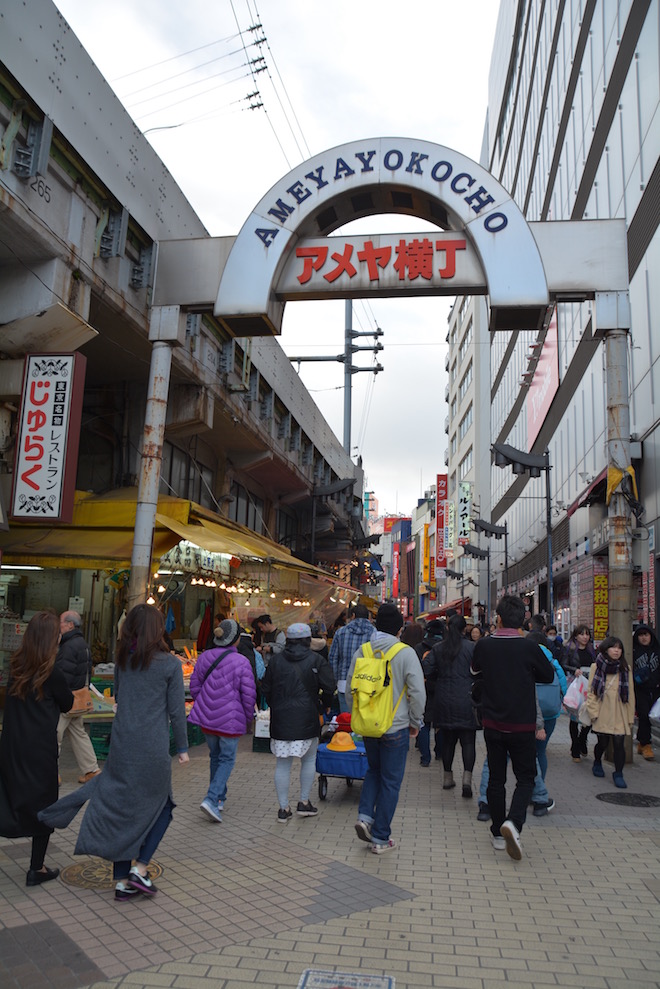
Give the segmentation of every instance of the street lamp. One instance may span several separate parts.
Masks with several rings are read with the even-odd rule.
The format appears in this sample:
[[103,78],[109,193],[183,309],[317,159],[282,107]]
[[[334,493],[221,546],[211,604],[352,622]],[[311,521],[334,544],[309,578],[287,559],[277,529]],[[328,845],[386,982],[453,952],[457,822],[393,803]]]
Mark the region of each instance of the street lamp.
[[487,559],[487,622],[490,622],[491,605],[490,594],[490,548],[484,550],[467,542],[463,547],[463,554],[478,559]]
[[472,584],[473,586],[477,586],[475,582],[470,577],[466,577],[465,573],[452,570],[446,567],[445,572],[446,576],[452,579],[461,581],[461,613],[464,618],[465,606],[465,584],[468,583]]
[[474,519],[473,524],[474,528],[477,533],[483,532],[487,537],[494,536],[497,540],[504,536],[505,574],[505,586],[508,586],[508,527],[506,521],[504,526],[498,526],[481,519]]
[[492,447],[493,459],[495,466],[504,468],[510,465],[514,474],[519,475],[527,473],[531,477],[540,477],[541,471],[545,471],[546,479],[546,516],[548,611],[550,623],[554,622],[553,589],[552,562],[552,525],[551,520],[550,467],[549,452],[546,448],[545,454],[532,454],[521,451],[506,444],[493,443]]

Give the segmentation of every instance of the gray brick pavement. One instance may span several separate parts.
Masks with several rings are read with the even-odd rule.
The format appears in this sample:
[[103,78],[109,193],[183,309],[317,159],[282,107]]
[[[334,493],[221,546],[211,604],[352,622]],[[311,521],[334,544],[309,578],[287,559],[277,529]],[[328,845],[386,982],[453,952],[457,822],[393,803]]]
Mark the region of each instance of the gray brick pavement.
[[[0,956],[13,962],[0,969],[2,989],[78,989],[170,987],[181,989],[236,989],[247,986],[296,987],[303,970],[310,968],[392,975],[400,987],[574,986],[613,989],[660,985],[658,932],[660,917],[660,814],[657,808],[620,807],[598,800],[596,795],[613,791],[610,775],[597,781],[590,772],[590,759],[574,765],[569,757],[567,721],[563,718],[549,743],[548,787],[558,806],[544,819],[529,817],[523,836],[524,859],[518,864],[490,847],[488,824],[476,822],[476,800],[461,799],[460,790],[442,791],[440,762],[424,769],[412,748],[393,832],[400,848],[381,857],[372,856],[352,831],[361,787],[332,777],[318,817],[277,824],[271,755],[251,752],[251,739],[242,740],[222,825],[210,824],[199,812],[209,764],[204,746],[194,749],[189,767],[174,766],[176,816],[156,856],[164,869],[157,898],[116,905],[111,892],[77,888],[58,881],[30,891],[23,886],[30,842],[0,839]],[[660,798],[660,765],[638,759],[624,771],[630,791]],[[52,838],[49,863],[64,867],[74,862],[75,826]],[[44,949],[44,933],[68,946],[57,966]],[[75,785],[77,774],[65,744],[63,772],[65,790]],[[31,972],[21,970],[21,956],[4,952],[3,945],[20,943]],[[477,771],[485,752],[479,735]]]

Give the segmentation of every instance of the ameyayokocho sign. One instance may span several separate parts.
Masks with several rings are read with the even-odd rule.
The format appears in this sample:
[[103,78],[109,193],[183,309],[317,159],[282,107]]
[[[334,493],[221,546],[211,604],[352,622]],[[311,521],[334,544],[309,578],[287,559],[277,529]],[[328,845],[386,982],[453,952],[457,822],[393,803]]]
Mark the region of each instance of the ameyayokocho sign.
[[86,359],[80,354],[61,354],[31,355],[26,357],[18,434],[11,516],[16,519],[45,520],[67,522],[72,520]]
[[[347,279],[351,264],[363,265],[365,285],[386,278],[385,268],[392,264],[391,284],[380,289],[390,295],[400,293],[411,273],[410,263],[421,264],[424,253],[440,253],[435,269],[436,287],[442,287],[442,271],[450,272],[453,263],[473,262],[473,275],[478,270],[477,285],[489,292],[492,328],[498,328],[498,313],[507,329],[517,322],[528,328],[544,322],[549,300],[545,271],[536,242],[516,202],[494,177],[474,161],[439,144],[404,138],[378,138],[342,145],[306,161],[286,175],[262,199],[245,222],[232,247],[223,270],[214,312],[237,335],[279,332],[288,287],[300,289],[300,276],[326,289],[333,277],[336,296],[342,291],[338,281]],[[437,225],[439,234],[426,237],[424,246],[406,247],[393,259],[397,244],[388,243],[358,246],[353,237],[347,239],[334,268],[323,254],[324,243],[313,243],[359,217],[386,213],[415,215]],[[466,278],[452,285],[451,294],[475,290],[466,270]],[[460,260],[458,243],[465,239],[471,247]],[[313,252],[301,257],[296,250],[300,248]],[[422,275],[415,280],[415,288],[424,283]],[[358,279],[350,290],[361,291]],[[362,263],[356,254],[365,254]]]

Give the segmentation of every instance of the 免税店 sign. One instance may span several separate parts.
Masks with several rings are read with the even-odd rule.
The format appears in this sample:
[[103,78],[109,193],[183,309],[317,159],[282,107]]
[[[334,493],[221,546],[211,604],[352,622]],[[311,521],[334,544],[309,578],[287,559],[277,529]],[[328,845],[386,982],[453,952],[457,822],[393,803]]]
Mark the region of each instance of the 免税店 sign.
[[43,520],[68,522],[72,520],[86,359],[80,354],[61,354],[31,355],[26,356],[18,433],[11,516],[15,519]]

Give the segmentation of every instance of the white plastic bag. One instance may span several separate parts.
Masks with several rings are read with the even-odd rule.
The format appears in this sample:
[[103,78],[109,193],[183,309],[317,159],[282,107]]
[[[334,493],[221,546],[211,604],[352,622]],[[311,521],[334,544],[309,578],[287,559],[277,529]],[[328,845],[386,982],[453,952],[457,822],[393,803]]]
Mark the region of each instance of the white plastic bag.
[[660,720],[660,698],[658,698],[651,708],[649,713],[649,717],[655,720]]
[[584,676],[580,675],[574,678],[568,688],[563,700],[563,706],[568,713],[576,717],[582,705],[586,700],[588,692],[587,680]]

